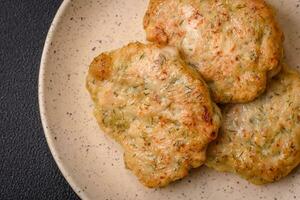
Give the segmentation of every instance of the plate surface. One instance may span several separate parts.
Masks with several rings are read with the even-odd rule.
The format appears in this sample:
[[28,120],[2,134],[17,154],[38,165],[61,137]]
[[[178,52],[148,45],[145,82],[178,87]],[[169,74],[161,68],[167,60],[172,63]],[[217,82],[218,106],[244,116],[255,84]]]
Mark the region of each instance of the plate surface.
[[[291,175],[279,182],[264,186],[254,186],[234,175],[225,173],[218,173],[205,167],[193,170],[188,177],[163,189],[148,189],[141,185],[130,171],[125,169],[122,156],[123,152],[119,145],[101,132],[92,114],[92,103],[85,87],[85,79],[89,64],[94,57],[104,51],[121,47],[131,41],[144,41],[145,36],[142,27],[142,19],[148,3],[148,0],[91,0],[87,1],[75,0],[65,0],[60,8],[50,29],[45,46],[41,64],[39,84],[39,95],[41,116],[47,140],[52,153],[61,171],[75,191],[83,199],[140,199],[145,200],[162,199],[220,199],[224,200],[259,199],[282,200],[300,199],[300,169],[296,169]],[[286,38],[285,45],[287,64],[300,69],[300,0],[270,0],[268,1],[277,11],[278,19],[285,33]]]

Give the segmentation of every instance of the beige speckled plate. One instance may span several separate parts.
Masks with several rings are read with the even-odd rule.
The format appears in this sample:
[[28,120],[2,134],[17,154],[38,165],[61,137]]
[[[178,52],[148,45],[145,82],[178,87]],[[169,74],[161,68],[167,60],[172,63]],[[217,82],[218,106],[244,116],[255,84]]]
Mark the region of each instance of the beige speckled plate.
[[[65,0],[57,14],[49,32],[44,51],[41,64],[39,84],[40,111],[47,140],[52,153],[60,169],[77,194],[83,199],[127,199],[131,200],[136,199],[148,200],[161,199],[220,199],[224,200],[255,199],[285,200],[300,199],[300,169],[287,178],[277,183],[264,186],[254,186],[239,178],[230,174],[217,173],[204,167],[193,171],[190,176],[163,189],[148,189],[142,186],[132,174],[124,167],[121,148],[113,141],[101,133],[92,114],[92,104],[88,93],[85,88],[85,78],[89,64],[94,56],[105,50],[117,48],[131,41],[144,40],[144,33],[142,27],[142,20],[148,1],[144,0]],[[300,0],[268,0],[278,10],[278,18],[284,30],[286,37],[286,50],[287,60],[290,65],[300,68]]]

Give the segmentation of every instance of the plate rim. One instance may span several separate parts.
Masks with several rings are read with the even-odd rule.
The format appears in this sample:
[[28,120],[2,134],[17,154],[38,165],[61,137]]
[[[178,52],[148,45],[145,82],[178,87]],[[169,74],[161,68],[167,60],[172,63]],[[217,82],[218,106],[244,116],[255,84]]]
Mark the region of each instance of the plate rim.
[[80,199],[88,199],[85,193],[81,191],[80,187],[76,183],[76,182],[72,177],[68,175],[68,171],[60,160],[55,145],[54,137],[51,136],[51,132],[48,128],[48,117],[46,116],[45,101],[45,97],[44,93],[46,84],[44,79],[47,60],[49,59],[49,51],[53,37],[56,31],[58,25],[63,15],[70,4],[72,0],[63,0],[56,13],[52,21],[45,40],[42,54],[40,64],[38,80],[38,101],[39,113],[45,137],[52,156],[59,170],[64,178],[76,194]]

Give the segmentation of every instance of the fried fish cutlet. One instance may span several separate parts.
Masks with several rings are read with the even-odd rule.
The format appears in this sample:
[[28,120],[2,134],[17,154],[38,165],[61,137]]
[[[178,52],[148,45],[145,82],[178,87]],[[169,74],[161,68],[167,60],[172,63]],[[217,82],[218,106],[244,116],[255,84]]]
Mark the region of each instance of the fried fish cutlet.
[[150,0],[149,6],[144,19],[144,27],[147,36],[147,40],[161,44],[167,44],[177,47],[187,63],[198,70],[208,85],[212,93],[213,100],[219,103],[239,103],[252,101],[257,97],[264,92],[267,82],[267,78],[276,75],[280,70],[280,62],[282,55],[283,34],[279,29],[275,20],[272,9],[262,0],[155,0]]
[[89,69],[87,80],[87,87],[95,104],[95,116],[102,130],[121,144],[124,149],[124,158],[126,167],[134,172],[134,173],[145,186],[152,187],[162,187],[167,185],[171,182],[182,178],[187,175],[189,169],[198,167],[205,163],[207,144],[216,138],[221,119],[219,108],[211,101],[208,88],[197,72],[189,68],[180,58],[176,49],[169,47],[162,48],[153,44],[132,43],[122,48],[111,52],[103,53],[94,59]]
[[300,162],[300,74],[295,70],[285,66],[280,74],[272,79],[265,94],[254,101],[250,103],[244,104],[230,105],[226,106],[223,112],[223,120],[218,139],[210,145],[208,149],[206,165],[219,171],[223,171],[236,173],[254,184],[262,184],[276,181],[288,175]]

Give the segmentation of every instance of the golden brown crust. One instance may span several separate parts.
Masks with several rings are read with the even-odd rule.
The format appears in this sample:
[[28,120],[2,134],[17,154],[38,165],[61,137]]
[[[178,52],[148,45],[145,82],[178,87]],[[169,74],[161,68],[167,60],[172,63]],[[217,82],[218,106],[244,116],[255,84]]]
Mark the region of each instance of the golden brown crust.
[[282,47],[283,35],[276,22],[272,9],[262,0],[205,0],[201,1],[195,0],[150,0],[149,6],[144,19],[144,27],[149,41],[176,46],[180,51],[186,61],[192,66],[199,70],[211,89],[212,95],[215,101],[222,103],[245,102],[251,101],[261,94],[265,90],[267,77],[274,76],[279,71],[280,67],[279,63],[282,56]]
[[300,162],[300,74],[295,70],[290,68],[284,67],[282,72],[277,76],[272,79],[265,94],[261,96],[253,102],[245,104],[227,105],[223,111],[223,120],[218,139],[212,144],[208,148],[206,165],[219,171],[223,171],[236,173],[246,179],[255,184],[262,184],[276,181],[288,175]]
[[220,121],[220,112],[216,105],[211,101],[207,86],[196,71],[188,67],[179,57],[176,49],[169,47],[162,48],[153,44],[132,43],[120,49],[102,54],[91,64],[87,80],[87,87],[95,103],[95,115],[98,122],[103,131],[108,134],[122,145],[124,149],[124,160],[127,168],[133,171],[142,183],[149,187],[162,187],[187,175],[190,168],[200,167],[204,162],[207,144],[216,138]]
[[102,54],[95,58],[94,59],[89,68],[89,74],[92,74],[95,78],[96,76],[99,80],[103,80],[108,79],[111,74],[110,73],[111,59],[108,55],[104,54]]

